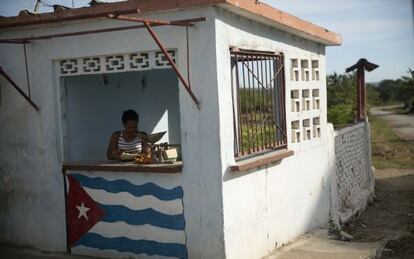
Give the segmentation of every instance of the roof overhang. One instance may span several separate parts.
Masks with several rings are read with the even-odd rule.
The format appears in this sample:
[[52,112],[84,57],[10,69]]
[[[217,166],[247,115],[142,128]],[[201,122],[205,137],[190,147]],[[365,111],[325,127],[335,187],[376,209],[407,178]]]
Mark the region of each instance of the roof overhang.
[[341,45],[342,41],[342,37],[338,34],[330,31],[324,28],[304,20],[263,3],[257,3],[253,0],[226,0],[221,6],[236,14],[281,30],[286,31],[297,36],[330,46],[334,46]]
[[307,39],[327,45],[339,45],[343,42],[340,35],[321,27],[284,12],[268,5],[252,0],[131,0],[129,1],[101,4],[88,7],[61,10],[52,13],[30,14],[12,17],[0,17],[0,29],[60,22],[87,19],[105,17],[109,14],[120,14],[147,13],[161,11],[166,11],[211,6],[219,6],[237,14],[267,25],[280,29]]

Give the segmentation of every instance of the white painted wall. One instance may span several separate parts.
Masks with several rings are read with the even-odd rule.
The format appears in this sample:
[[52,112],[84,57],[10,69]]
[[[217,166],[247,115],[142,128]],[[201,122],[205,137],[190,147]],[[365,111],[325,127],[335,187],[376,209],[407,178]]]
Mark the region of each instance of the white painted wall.
[[[235,15],[221,9],[217,9],[219,15],[216,22],[217,70],[219,86],[220,124],[220,144],[223,178],[224,226],[226,258],[259,258],[265,255],[276,247],[288,242],[297,236],[317,226],[325,225],[328,220],[330,205],[329,187],[331,175],[328,166],[328,157],[326,109],[325,54],[324,46],[291,35]],[[295,152],[294,156],[285,159],[280,162],[245,172],[237,173],[231,173],[227,168],[235,162],[233,152],[233,135],[231,90],[230,55],[229,50],[230,46],[249,49],[271,51],[282,51],[285,57],[287,129],[289,143],[287,147]],[[290,89],[312,89],[319,88],[321,97],[321,111],[302,111],[298,113],[290,113]],[[319,115],[321,119],[321,138],[304,141],[295,144],[291,143],[290,124],[292,120],[311,118]],[[319,59],[321,81],[297,82],[290,81],[290,58]]]
[[[66,250],[63,181],[61,170],[63,155],[63,135],[60,105],[59,81],[52,61],[59,59],[152,50],[158,49],[146,30],[137,30],[88,35],[33,42],[28,45],[29,67],[33,99],[41,108],[41,112],[37,113],[24,101],[8,83],[1,79],[0,133],[0,144],[2,148],[0,154],[0,178],[4,187],[0,191],[2,209],[0,213],[0,241],[32,246],[39,249],[53,251],[62,251]],[[187,245],[190,258],[224,258],[224,246],[219,130],[219,115],[215,36],[215,12],[213,7],[183,11],[168,12],[160,14],[148,14],[148,17],[174,20],[205,16],[209,19],[190,29],[190,56],[192,89],[201,103],[202,109],[198,110],[185,90],[179,85],[180,124],[182,151],[184,165],[182,175],[168,175],[134,174],[137,182],[154,181],[177,183],[183,185],[186,223]],[[0,33],[0,38],[10,38],[103,28],[132,23],[103,19],[101,20],[82,21],[15,30],[5,30]],[[22,46],[0,45],[0,63],[4,69],[20,86],[26,87],[22,51]],[[183,74],[187,75],[185,29],[173,27],[158,27],[154,29],[167,48],[177,49],[177,62]]]
[[86,160],[93,161],[106,160],[106,149],[112,132],[123,129],[121,118],[123,110],[134,109],[140,115],[139,130],[151,133],[163,131],[168,131],[160,141],[163,142],[167,141],[172,144],[180,144],[180,125],[178,95],[178,81],[175,72],[171,69],[160,70],[106,74],[107,83],[104,82],[103,75],[70,76],[62,78],[62,96],[66,96],[66,100],[62,104],[66,114],[63,118],[63,127],[67,128],[68,146],[66,161],[77,161]]

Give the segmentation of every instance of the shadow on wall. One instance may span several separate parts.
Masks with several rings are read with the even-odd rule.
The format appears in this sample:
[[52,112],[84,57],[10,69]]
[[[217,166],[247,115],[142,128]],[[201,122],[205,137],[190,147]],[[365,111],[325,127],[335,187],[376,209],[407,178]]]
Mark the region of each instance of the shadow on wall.
[[[215,10],[221,13],[220,19],[225,23],[228,24],[237,29],[241,32],[246,32],[259,37],[284,44],[288,46],[294,47],[315,53],[325,55],[325,49],[323,45],[288,33],[273,27],[267,26],[266,30],[263,29],[263,25],[255,21],[250,20],[246,18],[242,18],[239,16],[223,9],[217,9]],[[241,48],[245,47],[249,48],[266,47],[264,46],[260,46],[261,44],[252,40],[251,42],[240,42],[236,44]]]
[[225,172],[222,179],[223,179],[224,182],[231,181],[231,180],[246,176],[250,174],[253,174],[263,170],[267,171],[269,168],[276,167],[276,169],[278,165],[281,164],[281,161],[274,161],[276,162],[269,163],[265,165],[252,169],[241,171],[236,172],[232,172],[229,166]]
[[168,131],[161,141],[167,141],[175,144],[180,143],[180,124],[178,90],[178,81],[174,72],[170,69],[108,74],[66,77],[62,79],[62,105],[63,131],[67,138],[65,149],[65,160],[77,161],[82,160],[105,160],[108,142],[112,132],[123,129],[121,117],[123,111],[129,109],[135,109],[140,116],[139,129],[151,133],[158,131]]

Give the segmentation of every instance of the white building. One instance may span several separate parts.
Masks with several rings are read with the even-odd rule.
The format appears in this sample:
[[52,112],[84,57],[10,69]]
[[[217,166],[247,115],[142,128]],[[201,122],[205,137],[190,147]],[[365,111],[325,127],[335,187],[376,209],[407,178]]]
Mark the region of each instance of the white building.
[[[53,13],[24,15],[0,19],[0,67],[41,108],[37,112],[12,86],[4,76],[0,78],[0,164],[2,208],[0,215],[0,241],[29,246],[48,251],[70,251],[75,254],[134,256],[154,255],[187,258],[259,258],[312,228],[327,225],[334,211],[332,193],[336,193],[332,130],[328,127],[326,111],[325,48],[341,44],[341,37],[337,34],[254,0],[138,1],[102,4],[86,8],[60,10]],[[103,162],[110,133],[121,128],[120,117],[122,111],[129,108],[137,110],[140,116],[140,129],[149,132],[169,131],[162,140],[181,145],[182,163],[148,166]],[[69,202],[64,187],[66,182],[66,191],[73,190],[75,181],[97,204],[97,219],[85,232],[74,234],[71,223],[71,206],[76,205],[77,220],[90,220],[93,209],[88,205]],[[185,80],[179,79],[157,44],[145,28],[124,28],[144,24],[107,18],[111,14],[146,19],[174,60]],[[177,21],[172,25],[160,26],[164,21]],[[201,18],[191,24],[183,20]],[[191,89],[187,91],[183,81],[190,83]],[[24,47],[26,48],[27,74]]]

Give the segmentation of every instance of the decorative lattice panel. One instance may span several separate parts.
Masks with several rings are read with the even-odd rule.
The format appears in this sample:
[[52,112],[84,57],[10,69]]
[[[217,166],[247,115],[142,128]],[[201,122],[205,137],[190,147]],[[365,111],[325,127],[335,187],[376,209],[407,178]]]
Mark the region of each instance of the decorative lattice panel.
[[150,68],[149,55],[148,53],[131,53],[133,54],[129,54],[129,63],[131,68],[136,69],[146,69]]
[[322,135],[320,118],[321,114],[321,102],[320,91],[319,74],[319,59],[301,59],[299,56],[294,58],[290,59],[290,81],[291,79],[290,98],[292,119],[291,124],[291,143],[307,142],[315,140],[317,141],[321,139],[321,133]]
[[78,73],[78,60],[76,59],[67,59],[69,60],[64,60],[60,61],[60,70],[61,74],[74,74]]
[[[60,60],[58,62],[60,75],[65,76],[89,74],[108,73],[118,72],[135,71],[154,69],[159,69],[170,68],[168,61],[164,54],[160,51],[149,51],[147,52],[141,52],[121,54],[100,56],[75,58]],[[168,50],[168,52],[172,57],[174,62],[176,62],[176,50]]]
[[98,58],[84,58],[83,61],[83,69],[84,71],[89,73],[90,72],[99,72],[101,69],[100,58],[96,57]]
[[[318,81],[320,80],[319,65],[319,60],[312,60],[304,59],[292,58],[290,64],[290,69],[291,75],[290,80],[293,81]],[[312,74],[312,76],[310,76],[310,71]],[[310,63],[311,67],[309,65]]]

